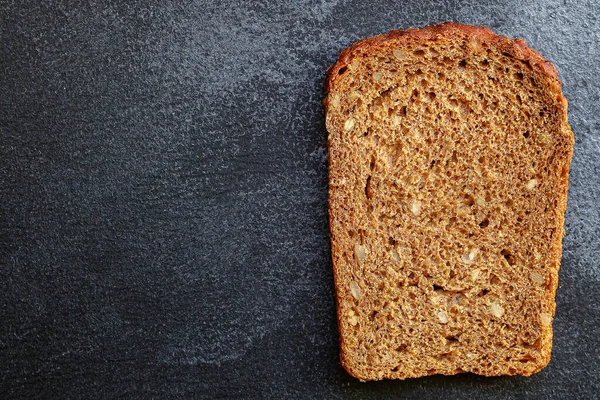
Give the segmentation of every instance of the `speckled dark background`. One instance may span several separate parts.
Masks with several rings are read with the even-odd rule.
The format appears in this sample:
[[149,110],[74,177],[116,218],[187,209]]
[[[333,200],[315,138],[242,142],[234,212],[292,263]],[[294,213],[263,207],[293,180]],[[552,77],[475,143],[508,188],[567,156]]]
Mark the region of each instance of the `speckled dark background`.
[[[150,1],[0,1],[0,399],[71,398],[467,398],[598,398],[600,391],[600,131],[600,7],[598,1],[548,0],[531,3],[517,0],[392,2],[296,1],[281,5],[273,2]],[[487,378],[468,375],[360,384],[339,366],[333,286],[328,239],[326,145],[321,102],[324,71],[340,51],[358,39],[398,28],[436,23],[448,20],[485,25],[504,35],[521,37],[557,65],[570,106],[570,121],[576,137],[557,310],[553,358],[549,367],[535,377]]]

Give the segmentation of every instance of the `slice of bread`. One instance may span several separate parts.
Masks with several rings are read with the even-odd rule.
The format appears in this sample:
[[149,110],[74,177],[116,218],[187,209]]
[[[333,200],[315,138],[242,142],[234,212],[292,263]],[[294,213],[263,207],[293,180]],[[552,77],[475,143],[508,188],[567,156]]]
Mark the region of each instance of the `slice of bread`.
[[416,377],[435,374],[530,375],[544,368],[550,360],[553,319],[567,196],[568,174],[574,141],[567,119],[567,105],[554,66],[520,40],[497,35],[486,28],[450,23],[419,29],[410,29],[365,39],[342,51],[327,73],[325,105],[329,152],[329,209],[342,364],[350,374],[362,380]]

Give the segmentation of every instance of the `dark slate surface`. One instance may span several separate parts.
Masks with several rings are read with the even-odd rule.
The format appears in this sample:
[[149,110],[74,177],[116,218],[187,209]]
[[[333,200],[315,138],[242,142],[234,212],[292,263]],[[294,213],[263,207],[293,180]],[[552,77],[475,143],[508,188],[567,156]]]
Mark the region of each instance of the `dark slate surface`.
[[[0,398],[334,398],[598,398],[600,391],[600,261],[600,98],[600,34],[598,1],[547,0],[528,5],[516,0],[393,2],[296,1],[285,4],[265,2],[157,1],[38,1],[2,0],[0,12]],[[558,301],[553,359],[548,369],[530,378],[485,378],[469,375],[361,384],[346,374],[339,366],[326,207],[326,145],[321,102],[324,72],[340,50],[358,39],[398,28],[436,23],[448,20],[488,25],[501,34],[521,37],[557,65],[570,106],[570,121],[576,136]]]

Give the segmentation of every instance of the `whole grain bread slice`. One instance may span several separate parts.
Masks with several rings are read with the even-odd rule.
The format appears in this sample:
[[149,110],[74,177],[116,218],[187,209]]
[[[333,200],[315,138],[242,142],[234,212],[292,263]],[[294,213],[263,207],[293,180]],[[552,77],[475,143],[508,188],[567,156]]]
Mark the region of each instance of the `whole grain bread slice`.
[[482,27],[450,23],[425,28],[396,31],[360,41],[342,52],[327,72],[325,105],[329,152],[329,206],[332,253],[336,290],[342,364],[349,373],[362,380],[416,377],[435,374],[530,375],[544,368],[550,361],[553,319],[567,196],[568,175],[574,140],[567,119],[567,106],[555,68],[519,39],[502,37]]

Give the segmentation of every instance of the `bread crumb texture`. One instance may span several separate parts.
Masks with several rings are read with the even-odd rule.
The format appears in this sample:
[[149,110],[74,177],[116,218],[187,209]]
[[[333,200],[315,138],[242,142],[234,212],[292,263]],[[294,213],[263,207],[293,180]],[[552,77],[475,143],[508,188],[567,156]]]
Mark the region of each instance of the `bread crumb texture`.
[[567,181],[574,140],[567,119],[567,106],[555,68],[519,39],[510,39],[492,33],[489,29],[453,23],[393,32],[360,41],[342,52],[327,74],[325,103],[329,151],[329,209],[342,364],[350,374],[362,380],[399,379],[437,374],[530,375],[542,369],[551,360],[552,328],[567,195]]

